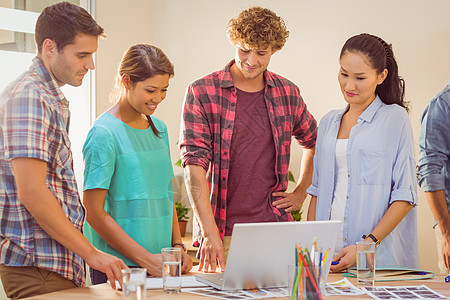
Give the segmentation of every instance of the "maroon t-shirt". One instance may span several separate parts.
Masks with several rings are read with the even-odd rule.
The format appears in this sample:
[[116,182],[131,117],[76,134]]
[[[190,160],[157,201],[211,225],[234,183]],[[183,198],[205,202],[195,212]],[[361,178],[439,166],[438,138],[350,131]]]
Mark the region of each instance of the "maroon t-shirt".
[[278,221],[270,205],[272,189],[276,185],[275,164],[275,147],[268,114],[264,97],[264,90],[257,92],[245,92],[237,89],[237,102],[235,124],[231,141],[229,179],[228,185],[227,206],[226,227],[225,236],[231,236],[234,223],[267,222]]

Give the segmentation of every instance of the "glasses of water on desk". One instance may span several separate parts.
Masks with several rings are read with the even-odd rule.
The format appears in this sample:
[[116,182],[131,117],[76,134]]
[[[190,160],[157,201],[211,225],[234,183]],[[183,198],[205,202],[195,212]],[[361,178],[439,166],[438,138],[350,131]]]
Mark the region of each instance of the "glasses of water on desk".
[[163,270],[162,268],[163,282],[163,291],[166,293],[181,293],[181,249],[176,247],[171,247],[169,248],[163,248],[162,250]]
[[375,278],[375,242],[368,242],[365,241],[356,243],[357,249],[357,283],[365,285],[370,285],[374,286]]
[[122,270],[123,288],[122,287],[123,293],[123,300],[146,300],[146,288],[145,286],[146,282],[146,278],[147,272],[145,268],[131,268],[127,270]]

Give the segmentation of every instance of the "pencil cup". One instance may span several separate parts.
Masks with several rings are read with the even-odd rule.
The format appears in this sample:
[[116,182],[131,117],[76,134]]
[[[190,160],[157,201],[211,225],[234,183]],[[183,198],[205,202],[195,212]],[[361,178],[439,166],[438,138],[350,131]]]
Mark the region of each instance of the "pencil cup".
[[147,270],[144,268],[131,268],[122,270],[123,288],[123,300],[146,300],[146,280]]
[[356,242],[357,252],[357,283],[364,285],[370,285],[374,286],[375,280],[375,243],[367,241]]
[[303,300],[308,299],[312,300],[317,299],[322,299],[321,286],[318,274],[316,274],[316,268],[310,267],[290,265],[288,268],[288,281],[289,299],[294,300]]
[[162,255],[162,259],[163,267],[162,265],[163,285],[163,291],[170,294],[177,293],[181,293],[181,259],[182,255],[181,253],[181,249],[177,247],[171,247],[169,248],[163,248],[161,251]]

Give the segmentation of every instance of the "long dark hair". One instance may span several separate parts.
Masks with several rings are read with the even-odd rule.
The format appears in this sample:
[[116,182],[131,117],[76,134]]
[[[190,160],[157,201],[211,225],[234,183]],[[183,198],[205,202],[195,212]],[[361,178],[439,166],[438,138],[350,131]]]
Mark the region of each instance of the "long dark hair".
[[[120,63],[117,75],[116,76],[114,88],[111,94],[111,99],[120,99],[123,92],[123,87],[121,84],[121,78],[124,74],[128,75],[132,84],[134,85],[138,82],[147,80],[147,79],[157,75],[164,75],[168,74],[170,78],[174,76],[174,66],[162,50],[154,46],[146,44],[136,44],[127,49],[124,54]],[[159,132],[152,121],[150,116],[146,116],[152,130],[156,136],[160,137],[161,132]]]
[[397,104],[403,107],[408,111],[408,104],[404,101],[405,85],[404,81],[398,74],[398,66],[393,53],[392,46],[379,37],[366,33],[362,33],[348,39],[342,48],[340,55],[340,59],[344,55],[346,51],[360,53],[366,56],[372,67],[380,74],[385,69],[389,70],[387,76],[381,84],[377,86],[375,92],[385,104]]

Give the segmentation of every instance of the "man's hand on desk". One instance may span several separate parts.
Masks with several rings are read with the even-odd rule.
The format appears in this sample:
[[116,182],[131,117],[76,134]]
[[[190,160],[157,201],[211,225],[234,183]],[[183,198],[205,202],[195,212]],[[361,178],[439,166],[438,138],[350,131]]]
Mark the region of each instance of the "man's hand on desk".
[[92,268],[102,272],[106,274],[110,282],[113,289],[116,289],[116,284],[115,286],[116,279],[122,287],[122,276],[121,269],[129,269],[122,260],[116,257],[95,249],[91,256],[85,258],[86,263]]
[[447,269],[450,269],[450,232],[447,230],[445,230],[445,231],[441,229],[442,235],[442,247],[441,249],[443,257],[444,263]]
[[199,249],[200,257],[200,261],[198,269],[199,271],[215,273],[216,271],[216,267],[220,267],[222,273],[225,269],[225,261],[223,251],[223,244],[218,234],[213,237],[204,237],[201,244]]

